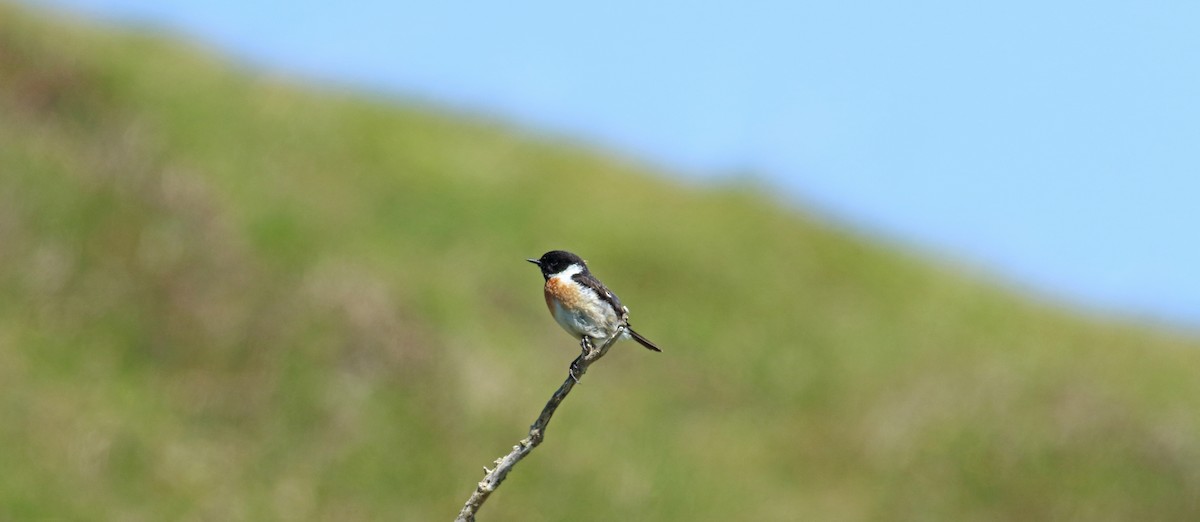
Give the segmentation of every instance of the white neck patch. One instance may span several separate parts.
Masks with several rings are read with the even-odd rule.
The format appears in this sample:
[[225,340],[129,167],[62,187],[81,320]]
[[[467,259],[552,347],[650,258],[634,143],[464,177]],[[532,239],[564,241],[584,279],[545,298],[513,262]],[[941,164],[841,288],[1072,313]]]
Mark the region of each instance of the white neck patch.
[[578,264],[572,264],[565,269],[557,274],[553,277],[571,278],[575,275],[583,272],[583,267]]

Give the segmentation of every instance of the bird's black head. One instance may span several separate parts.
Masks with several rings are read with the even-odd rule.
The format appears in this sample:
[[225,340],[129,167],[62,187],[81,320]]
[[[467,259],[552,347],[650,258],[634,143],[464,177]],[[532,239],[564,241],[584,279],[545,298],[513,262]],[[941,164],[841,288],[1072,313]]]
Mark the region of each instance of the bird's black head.
[[587,272],[586,262],[575,254],[566,251],[558,250],[554,250],[544,254],[538,259],[529,259],[526,260],[539,266],[544,277],[548,279],[554,275],[560,273],[568,268],[572,265],[578,265],[583,272]]

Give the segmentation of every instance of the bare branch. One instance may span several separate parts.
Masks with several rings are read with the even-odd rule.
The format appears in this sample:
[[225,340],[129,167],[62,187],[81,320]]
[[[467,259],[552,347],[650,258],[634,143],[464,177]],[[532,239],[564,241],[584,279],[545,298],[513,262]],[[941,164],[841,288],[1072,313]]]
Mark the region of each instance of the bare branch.
[[541,413],[531,426],[527,437],[523,439],[506,455],[494,461],[496,467],[490,470],[485,466],[485,477],[479,482],[475,491],[467,501],[457,517],[455,522],[474,522],[476,513],[491,494],[498,487],[515,465],[541,443],[545,435],[545,429],[558,407],[579,380],[586,372],[589,366],[605,355],[611,347],[625,332],[626,326],[621,326],[616,333],[598,348],[592,347],[590,343],[585,343],[583,352],[571,364],[568,377],[552,396],[543,409]]

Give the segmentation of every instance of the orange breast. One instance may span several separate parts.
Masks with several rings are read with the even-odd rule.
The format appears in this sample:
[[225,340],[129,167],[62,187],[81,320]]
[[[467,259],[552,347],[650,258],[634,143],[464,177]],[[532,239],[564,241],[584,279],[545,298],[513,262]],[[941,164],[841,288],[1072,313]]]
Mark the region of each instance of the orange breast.
[[547,306],[551,313],[555,314],[554,305],[556,301],[566,308],[573,309],[581,305],[580,301],[581,297],[573,284],[565,281],[559,277],[553,277],[546,281],[544,292]]

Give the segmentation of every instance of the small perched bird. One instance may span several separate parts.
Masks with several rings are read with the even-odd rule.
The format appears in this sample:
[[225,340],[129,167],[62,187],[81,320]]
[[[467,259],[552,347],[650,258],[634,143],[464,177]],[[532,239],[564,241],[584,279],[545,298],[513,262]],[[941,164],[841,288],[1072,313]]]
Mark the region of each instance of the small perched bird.
[[603,343],[619,331],[624,325],[623,338],[631,338],[652,351],[662,352],[656,345],[632,329],[628,322],[628,309],[622,305],[618,297],[590,273],[584,260],[570,252],[555,250],[546,253],[539,258],[526,260],[539,266],[545,281],[544,291],[546,304],[550,312],[561,327],[581,342],[586,352],[588,344],[594,342]]

